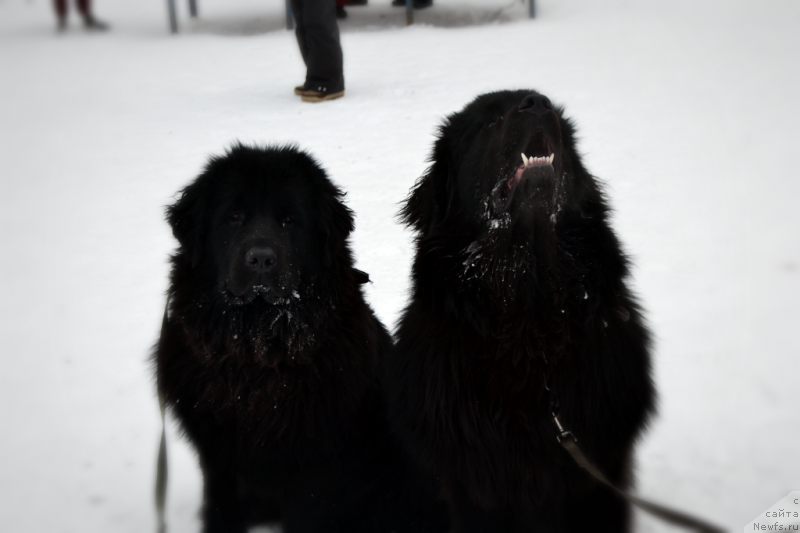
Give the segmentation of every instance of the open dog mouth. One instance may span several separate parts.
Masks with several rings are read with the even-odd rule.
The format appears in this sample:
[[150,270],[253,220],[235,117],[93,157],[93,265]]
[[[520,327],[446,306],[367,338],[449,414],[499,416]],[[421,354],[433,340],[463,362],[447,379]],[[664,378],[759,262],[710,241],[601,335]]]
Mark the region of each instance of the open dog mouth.
[[[510,195],[523,179],[523,175],[528,171],[547,170],[553,170],[553,163],[555,158],[555,154],[549,144],[544,134],[540,132],[536,132],[530,140],[521,155],[522,160],[522,164],[517,167],[512,175],[507,179],[504,190],[506,195]],[[526,155],[526,152],[531,155]]]
[[513,171],[505,179],[501,179],[492,190],[492,205],[495,214],[500,214],[508,211],[510,207],[516,191],[524,180],[534,178],[554,178],[555,174],[554,165],[556,155],[542,132],[536,132],[524,148],[521,154],[522,163],[512,167]]
[[519,184],[525,171],[530,168],[543,167],[548,167],[552,170],[553,166],[552,166],[555,156],[552,152],[549,156],[542,156],[536,157],[532,156],[528,158],[524,152],[521,155],[523,164],[518,167],[515,172],[506,182],[505,188],[507,194]]

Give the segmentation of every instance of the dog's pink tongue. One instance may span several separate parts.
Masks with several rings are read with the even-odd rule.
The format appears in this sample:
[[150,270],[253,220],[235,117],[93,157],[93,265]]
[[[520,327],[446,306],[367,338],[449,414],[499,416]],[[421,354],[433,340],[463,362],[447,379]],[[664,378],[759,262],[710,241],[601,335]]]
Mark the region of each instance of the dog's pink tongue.
[[516,171],[513,177],[508,180],[506,184],[506,194],[508,194],[511,190],[514,187],[518,184],[525,169],[525,165],[520,165]]

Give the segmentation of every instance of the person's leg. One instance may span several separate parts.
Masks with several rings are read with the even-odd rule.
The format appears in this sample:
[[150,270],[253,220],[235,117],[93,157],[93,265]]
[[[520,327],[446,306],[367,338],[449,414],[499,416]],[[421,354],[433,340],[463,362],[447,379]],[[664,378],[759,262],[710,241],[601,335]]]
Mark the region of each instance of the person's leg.
[[55,9],[58,21],[58,28],[62,29],[66,28],[67,12],[67,0],[53,0],[54,9]]
[[76,0],[77,8],[79,12],[84,19],[87,17],[91,16],[91,11],[90,0]]
[[291,0],[291,5],[293,16],[295,20],[295,33],[298,44],[304,63],[308,66],[307,54],[308,56],[308,47],[306,41],[306,30],[304,22],[304,14],[305,0]]
[[293,10],[297,4],[301,4],[299,14],[295,11],[298,28],[297,32],[298,40],[307,69],[305,89],[326,94],[334,94],[344,90],[343,66],[343,57],[339,39],[339,31],[336,19],[336,6],[333,0],[292,0]]
[[87,29],[98,30],[106,30],[108,26],[94,17],[91,11],[91,5],[90,0],[76,0],[78,10],[84,20],[84,24]]
[[[412,4],[414,9],[422,9],[433,6],[433,0],[413,0]],[[405,7],[405,0],[393,0],[391,5],[397,7]]]

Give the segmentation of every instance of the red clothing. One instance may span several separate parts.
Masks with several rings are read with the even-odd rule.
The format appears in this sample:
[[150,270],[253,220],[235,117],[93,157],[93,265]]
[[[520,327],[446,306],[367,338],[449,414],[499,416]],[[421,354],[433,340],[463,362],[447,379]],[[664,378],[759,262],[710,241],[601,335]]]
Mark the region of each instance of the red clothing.
[[[54,5],[58,18],[66,18],[68,9],[67,0],[54,0]],[[79,12],[82,16],[86,17],[90,16],[91,11],[90,4],[90,0],[75,0]]]

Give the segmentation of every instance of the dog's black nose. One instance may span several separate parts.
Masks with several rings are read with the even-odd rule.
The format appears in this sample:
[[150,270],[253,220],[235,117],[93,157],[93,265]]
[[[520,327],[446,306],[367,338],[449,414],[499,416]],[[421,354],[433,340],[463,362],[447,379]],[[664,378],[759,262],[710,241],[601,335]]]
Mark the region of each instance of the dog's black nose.
[[277,255],[273,249],[268,247],[251,247],[245,255],[245,262],[249,268],[256,272],[261,273],[269,272],[274,266],[277,260]]
[[544,115],[553,109],[552,105],[548,98],[539,94],[531,94],[524,97],[518,108],[520,112],[524,112],[540,116]]

